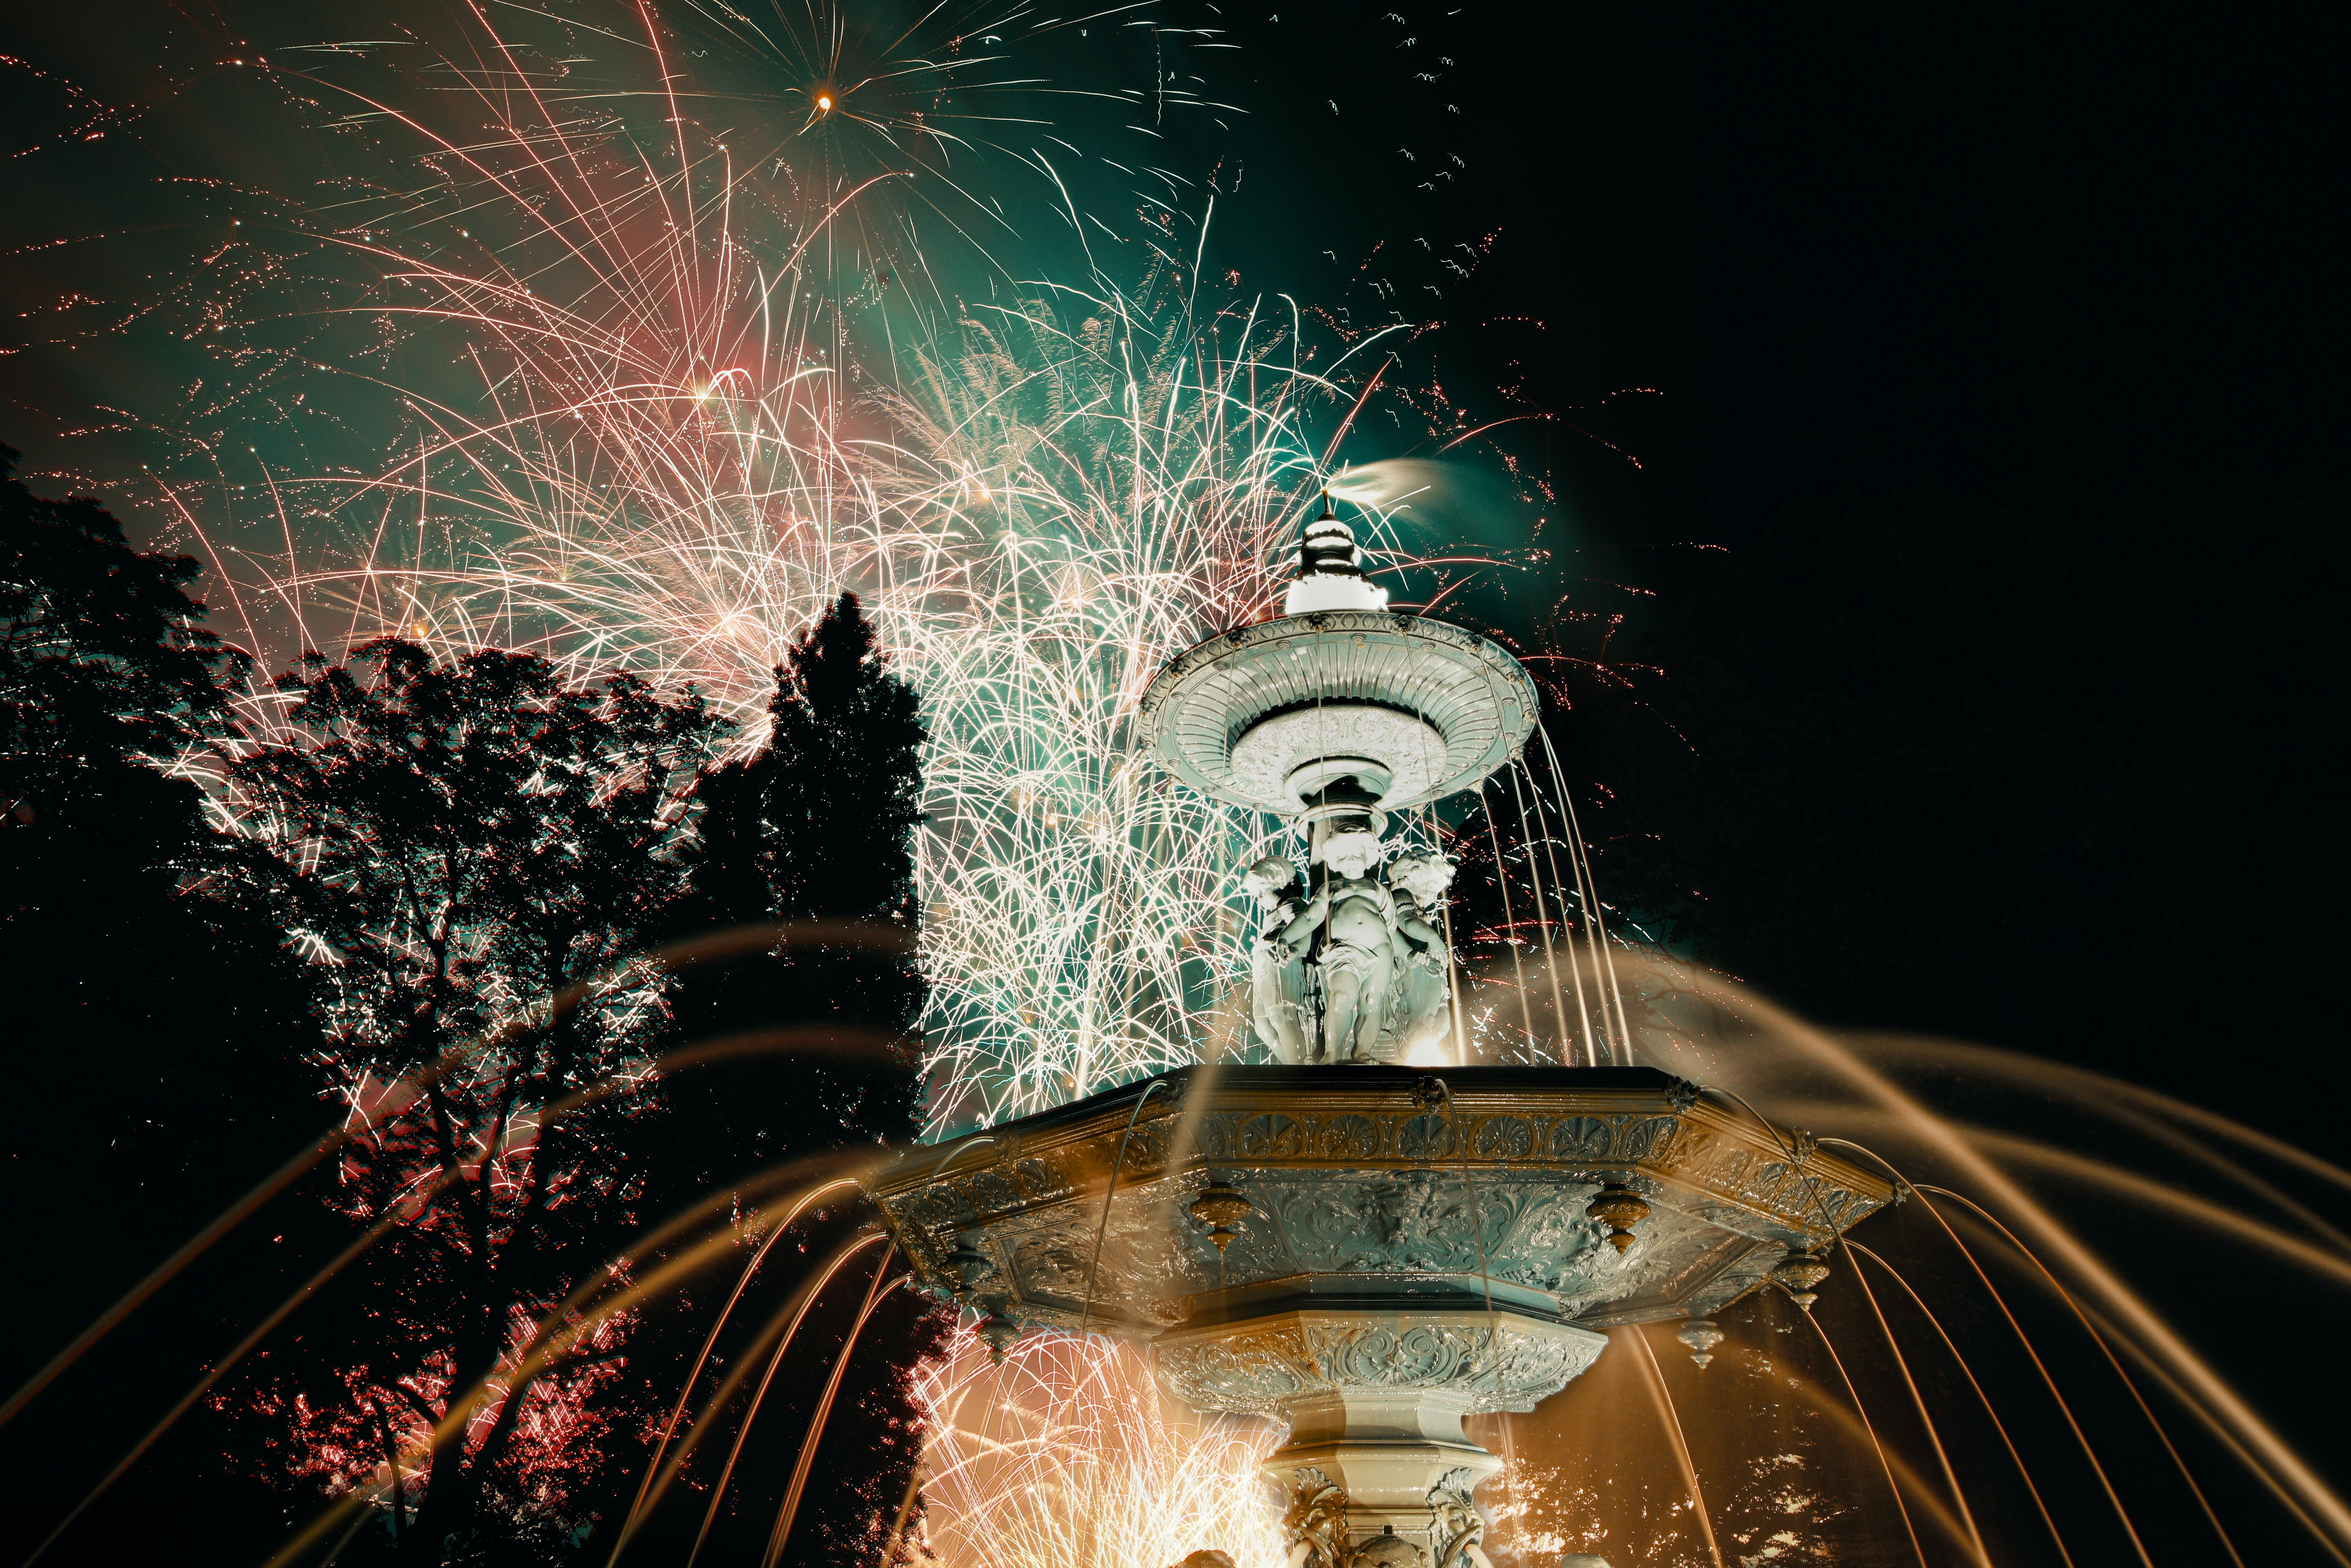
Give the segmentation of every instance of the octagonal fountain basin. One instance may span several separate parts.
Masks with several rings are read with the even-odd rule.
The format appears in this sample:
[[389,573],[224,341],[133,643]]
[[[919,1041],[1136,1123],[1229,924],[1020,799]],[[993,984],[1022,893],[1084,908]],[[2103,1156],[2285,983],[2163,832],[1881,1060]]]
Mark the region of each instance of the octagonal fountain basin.
[[1334,1565],[1452,1562],[1478,1517],[1469,1494],[1499,1463],[1463,1435],[1465,1415],[1531,1409],[1592,1364],[1614,1324],[1708,1316],[1764,1282],[1792,1252],[1812,1250],[1892,1199],[1885,1179],[1702,1099],[1698,1087],[1650,1068],[1215,1067],[1181,1069],[903,1156],[868,1188],[923,1287],[987,1315],[983,1329],[999,1341],[1027,1332],[1097,1332],[1152,1345],[1160,1386],[1193,1409],[1262,1415],[1289,1423],[1289,1439],[1266,1469],[1290,1495],[1292,1541]]

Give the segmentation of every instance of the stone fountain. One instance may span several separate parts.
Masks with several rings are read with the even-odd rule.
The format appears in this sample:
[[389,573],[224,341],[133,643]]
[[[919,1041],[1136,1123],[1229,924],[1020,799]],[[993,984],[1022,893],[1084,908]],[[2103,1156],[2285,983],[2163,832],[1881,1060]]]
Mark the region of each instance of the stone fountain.
[[1252,979],[1256,1031],[1278,1064],[1187,1067],[905,1155],[869,1189],[922,1285],[985,1314],[981,1332],[998,1351],[1020,1333],[1104,1333],[1148,1346],[1165,1393],[1198,1411],[1263,1415],[1288,1423],[1288,1438],[1265,1467],[1285,1499],[1292,1568],[1487,1568],[1475,1490],[1501,1463],[1464,1432],[1468,1415],[1530,1411],[1593,1364],[1614,1325],[1675,1320],[1701,1358],[1719,1340],[1711,1314],[1774,1280],[1808,1305],[1825,1243],[1894,1197],[1885,1180],[1702,1098],[1698,1087],[1648,1067],[1413,1067],[1403,1061],[1456,1027],[1442,905],[1449,868],[1427,852],[1390,858],[1383,837],[1394,814],[1474,786],[1513,757],[1537,721],[1536,692],[1519,664],[1492,642],[1437,621],[1391,612],[1363,574],[1352,533],[1327,511],[1306,530],[1284,617],[1228,632],[1176,658],[1145,695],[1139,722],[1163,766],[1192,789],[1295,822],[1308,867],[1276,857],[1247,870],[1265,914]]

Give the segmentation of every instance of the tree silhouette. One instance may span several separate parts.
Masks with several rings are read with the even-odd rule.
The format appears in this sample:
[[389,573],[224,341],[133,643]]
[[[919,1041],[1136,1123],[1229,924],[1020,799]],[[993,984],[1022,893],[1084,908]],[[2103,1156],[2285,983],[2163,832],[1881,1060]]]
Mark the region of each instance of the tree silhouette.
[[[314,1044],[299,974],[267,910],[237,908],[217,897],[236,847],[212,831],[201,789],[183,769],[218,760],[207,748],[235,737],[231,695],[247,663],[202,627],[191,559],[138,552],[98,501],[42,499],[12,476],[16,452],[0,445],[0,955],[5,956],[7,1128],[0,1195],[9,1249],[41,1282],[15,1295],[0,1349],[0,1384],[12,1392],[217,1213],[319,1134],[330,1117],[300,1060]],[[289,1249],[271,1242],[299,1225],[235,1236],[188,1270],[144,1312],[55,1382],[0,1437],[0,1461],[17,1497],[57,1504],[0,1511],[0,1542],[22,1556],[226,1345],[283,1291]],[[265,1492],[225,1485],[218,1472],[218,1433],[201,1412],[156,1451],[146,1477],[151,1502],[166,1511],[198,1499],[228,1532],[268,1531],[277,1511]],[[92,1516],[76,1528],[75,1548],[105,1555],[126,1521]],[[104,1422],[57,1422],[76,1409],[107,1411]]]
[[[693,892],[672,918],[677,936],[781,922],[790,939],[685,972],[675,1008],[677,1037],[689,1045],[779,1040],[787,1049],[750,1051],[670,1082],[663,1172],[679,1203],[791,1157],[914,1135],[918,1087],[913,1045],[924,993],[913,959],[913,830],[921,820],[919,755],[924,737],[915,690],[890,673],[854,595],[843,594],[793,648],[778,673],[768,745],[702,779]],[[910,1380],[915,1364],[937,1346],[945,1325],[927,1305],[901,1292],[885,1301],[862,1333],[820,1445],[791,1542],[791,1561],[870,1565],[879,1561],[921,1451],[922,1427]],[[724,1504],[743,1551],[761,1548],[808,1417],[862,1293],[863,1279],[844,1276],[824,1321],[807,1334],[816,1349],[782,1367],[765,1423],[774,1452],[749,1451]]]
[[405,1532],[426,1555],[506,1540],[553,1541],[583,1526],[614,1446],[601,1439],[632,1411],[614,1398],[630,1324],[615,1321],[532,1372],[536,1324],[623,1249],[641,1222],[649,1177],[632,1125],[656,1108],[654,1059],[667,1029],[667,976],[645,956],[685,882],[692,783],[728,728],[695,697],[664,698],[626,675],[575,688],[543,659],[491,651],[444,667],[413,643],[383,640],[336,667],[315,655],[280,681],[299,740],[257,750],[235,772],[280,862],[277,887],[297,938],[313,948],[325,1050],[360,1134],[341,1168],[338,1201],[353,1222],[382,1231],[351,1277],[355,1290],[324,1343],[329,1368],[282,1357],[256,1396],[285,1416],[300,1468],[345,1486],[391,1471],[416,1508]]

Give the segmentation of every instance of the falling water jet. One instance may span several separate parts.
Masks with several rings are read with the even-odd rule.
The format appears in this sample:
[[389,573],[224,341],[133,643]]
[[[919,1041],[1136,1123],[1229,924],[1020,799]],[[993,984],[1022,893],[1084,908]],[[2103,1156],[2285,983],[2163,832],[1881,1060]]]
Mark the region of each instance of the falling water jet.
[[[2066,1306],[2098,1349],[2170,1458],[2183,1482],[2190,1490],[2231,1558],[2242,1568],[2241,1560],[2218,1516],[2166,1429],[2114,1353],[2113,1344],[2119,1343],[2144,1364],[2151,1365],[2144,1353],[2126,1336],[2116,1334],[2109,1322],[2102,1329],[2105,1321],[2093,1311],[2085,1307],[2047,1268],[2045,1264],[1991,1213],[1963,1196],[1938,1186],[1927,1186],[1918,1188],[1923,1197],[1942,1197],[1969,1211],[1963,1218],[1971,1219],[1996,1234],[2031,1264],[2039,1277]],[[2335,1549],[2274,1478],[2260,1468],[2239,1442],[2207,1410],[2181,1394],[2177,1385],[2167,1376],[2162,1379],[2178,1399],[2224,1443],[2273,1493],[2280,1498],[2295,1519],[2312,1531],[2322,1548],[2333,1553]],[[1956,1243],[1959,1242],[1946,1222],[1943,1227]],[[1961,1244],[1973,1264],[1974,1255]]]
[[[1840,1401],[1812,1378],[1787,1373],[1786,1385],[1859,1450],[1866,1451],[1889,1472],[1889,1484],[1899,1484],[1918,1500],[1925,1515],[1953,1547],[1966,1551],[1969,1543],[1962,1525],[1937,1494],[1937,1490],[1913,1463],[1897,1450],[1884,1449],[1876,1444],[1873,1432],[1856,1407]],[[1757,1353],[1744,1349],[1737,1354],[1752,1356]]]
[[[1996,1305],[2016,1336],[2051,1397],[2060,1410],[2085,1458],[2096,1477],[2103,1490],[2119,1522],[2144,1564],[2147,1562],[2147,1551],[2103,1464],[2075,1416],[2070,1402],[2066,1400],[2032,1339],[2009,1306],[2005,1296],[1998,1290],[1971,1249],[1958,1236],[1928,1194],[1919,1191],[1919,1200],[1940,1230],[1965,1260],[1981,1286]],[[2235,1552],[2220,1522],[2166,1436],[2164,1444],[2216,1531],[2234,1560]],[[1882,1166],[1908,1186],[1908,1182],[1895,1166],[1873,1151],[1844,1139],[1823,1139],[1823,1144],[1834,1143],[1853,1148]],[[2034,1493],[2036,1504],[2041,1500],[2036,1488]],[[2159,1425],[2156,1428],[2159,1437],[2163,1435]],[[2059,1547],[2062,1555],[2064,1550],[2061,1540]],[[2051,1528],[2053,1535],[2056,1529],[2052,1521]],[[2043,1510],[2044,1520],[2047,1516],[2045,1506]]]
[[[767,1321],[750,1341],[731,1371],[696,1413],[684,1440],[659,1474],[638,1516],[639,1525],[653,1512],[710,1427],[710,1419],[732,1397],[756,1365],[766,1360],[766,1368],[744,1418],[737,1427],[735,1442],[721,1473],[719,1493],[731,1475],[772,1379],[800,1325],[825,1287],[854,1255],[875,1239],[869,1234],[855,1237],[840,1248]],[[716,1517],[716,1498],[692,1551],[697,1553]],[[625,1536],[617,1542],[608,1563],[615,1563],[632,1536]],[[767,1351],[773,1336],[774,1351]]]
[[[395,1228],[396,1221],[389,1218],[370,1228],[295,1291],[213,1366],[204,1376],[176,1403],[22,1561],[20,1568],[30,1568],[112,1485],[127,1473],[168,1429],[317,1290]],[[455,1180],[455,1172],[444,1174],[429,1190],[435,1191]]]
[[[622,1265],[750,1195],[800,1177],[810,1165],[840,1165],[868,1168],[878,1156],[864,1151],[835,1151],[789,1161],[706,1197],[641,1239],[601,1270],[590,1272],[564,1301],[540,1320],[512,1367],[495,1370],[466,1390],[449,1392],[446,1413],[432,1430],[432,1448],[436,1455],[455,1438],[496,1381],[504,1385],[500,1401],[520,1399],[539,1373],[611,1319],[664,1293],[739,1244],[732,1226],[718,1230],[598,1303],[592,1312],[580,1312],[590,1299],[609,1287]],[[820,1195],[842,1184],[828,1181],[795,1206],[791,1217],[778,1225],[778,1234]],[[331,1527],[332,1511],[310,1531],[307,1531],[279,1555],[282,1559],[316,1538],[315,1530]]]
[[2145,1339],[2187,1386],[2190,1387],[2294,1492],[2308,1513],[2321,1524],[2334,1550],[2351,1541],[2351,1511],[2317,1474],[2115,1273],[2026,1192],[1914,1098],[1858,1057],[1780,1008],[1750,998],[1785,1039],[1904,1118],[1906,1124],[2001,1202],[2049,1249],[2076,1272],[2119,1319]]
[[607,1566],[614,1563],[643,1517],[647,1490],[678,1427],[687,1404],[721,1333],[747,1287],[771,1249],[787,1235],[805,1207],[841,1186],[853,1184],[853,1178],[844,1177],[811,1189],[773,1228],[740,1272],[734,1290],[717,1315],[681,1388],[681,1393],[664,1426],[639,1487],[619,1532]]
[[[206,1376],[186,1394],[23,1561],[26,1568],[37,1560],[199,1400],[319,1288],[404,1223],[398,1213],[379,1219],[226,1354],[210,1365]],[[854,1030],[810,1027],[754,1031],[679,1050],[654,1060],[654,1071],[678,1071],[747,1054],[818,1046],[820,1053],[859,1054],[891,1044],[886,1038]],[[656,1291],[688,1267],[696,1267],[716,1250],[731,1244],[731,1238],[715,1238],[647,1279],[634,1283],[620,1301],[586,1320],[570,1337],[572,1343],[614,1313]],[[633,1072],[617,1071],[541,1109],[543,1126],[588,1106],[633,1082]],[[548,1325],[611,1281],[610,1270],[590,1274],[564,1305],[542,1323],[525,1358],[531,1374],[557,1351],[551,1341],[540,1345]],[[658,1245],[684,1226],[732,1200],[731,1193],[708,1197],[653,1233],[655,1239],[637,1243],[638,1248]],[[799,1161],[751,1178],[753,1190],[791,1179]],[[434,1198],[461,1179],[458,1170],[444,1171],[414,1197]],[[321,1149],[340,1148],[357,1137],[347,1126],[302,1156],[314,1165]],[[698,939],[676,946],[707,956],[728,948]],[[427,1073],[427,1080],[450,1069],[452,1053],[445,1053]],[[435,1451],[456,1429],[444,1420],[445,1432],[436,1428]],[[467,1404],[483,1390],[478,1387],[467,1393]],[[506,1038],[496,1030],[484,1039]],[[257,1204],[239,1207],[248,1215]],[[523,1367],[510,1376],[525,1376]]]
[[2192,1124],[2351,1192],[2351,1171],[2267,1134],[2196,1105],[2121,1080],[2065,1064],[1986,1046],[1902,1037],[1884,1037],[1905,1056],[1961,1061],[1974,1073],[2021,1079],[2044,1088],[2062,1087],[2074,1103],[2105,1114],[2115,1098],[2131,1101],[2160,1115]]
[[[870,1231],[847,1241],[770,1320],[738,1359],[737,1368],[698,1412],[687,1441],[662,1477],[647,1511],[657,1503],[682,1467],[707,1425],[708,1417],[724,1405],[751,1366],[759,1362],[769,1333],[783,1326],[745,1415],[737,1427],[735,1440],[715,1485],[702,1523],[687,1558],[688,1568],[696,1560],[713,1527],[727,1487],[773,1379],[799,1329],[824,1290],[855,1255],[883,1238]],[[888,1256],[886,1249],[875,1267],[875,1286],[887,1270]],[[617,1543],[610,1562],[617,1562],[625,1541]]]
[[2193,1193],[2038,1140],[2027,1139],[1969,1124],[1953,1123],[1953,1129],[1976,1145],[2016,1164],[2039,1166],[2053,1173],[2126,1195],[2153,1207],[2220,1231],[2238,1240],[2267,1250],[2335,1285],[2351,1285],[2351,1262],[2212,1201],[2210,1196]]
[[901,1274],[884,1284],[878,1272],[836,1358],[831,1375],[810,1419],[786,1495],[778,1514],[761,1568],[774,1568],[787,1545],[820,1441],[862,1331],[883,1298],[912,1279],[912,1274]]
[[1642,1351],[1641,1367],[1646,1386],[1656,1407],[1661,1427],[1667,1434],[1707,1550],[1716,1568],[1723,1568],[1723,1557],[1716,1537],[1698,1476],[1681,1424],[1647,1337],[1640,1325],[1635,1324],[1619,1333],[1629,1335]]
[[346,1130],[337,1127],[298,1153],[174,1251],[46,1364],[0,1406],[0,1427],[11,1418],[179,1272],[283,1190],[348,1141]]
[[1106,1182],[1102,1216],[1097,1226],[1087,1273],[1087,1292],[1077,1332],[1078,1337],[1083,1339],[1090,1322],[1102,1246],[1111,1217],[1118,1177],[1135,1124],[1152,1093],[1165,1086],[1165,1080],[1152,1079],[1144,1087],[1129,1116],[1113,1155]]
[[[2074,1561],[2043,1500],[2043,1496],[1992,1402],[1967,1360],[1917,1291],[1881,1256],[1847,1239],[1845,1251],[1876,1263],[1902,1289],[1931,1326],[1976,1395],[2014,1464],[2062,1560],[2070,1568]],[[2139,1538],[2126,1517],[2124,1523],[2137,1547]],[[2143,1547],[2139,1548],[2143,1563],[2146,1560]]]
[[[2296,1220],[2346,1255],[2351,1255],[2351,1238],[2287,1192],[2158,1119],[2085,1096],[2083,1105],[2106,1119],[2195,1162]],[[1970,1122],[1950,1122],[1952,1126],[1981,1145],[1999,1145],[2018,1159],[2052,1159],[2061,1154],[2081,1162],[2075,1171],[2085,1180],[2137,1183],[2144,1178],[2039,1140],[2031,1140]],[[2256,1246],[2286,1246],[2296,1259],[2320,1270],[2346,1270],[2346,1266],[2315,1249],[2249,1222],[2235,1234]],[[1836,1114],[1873,1120],[1886,1126],[1899,1126],[1899,1119],[1887,1112],[1856,1112],[1838,1104]],[[2205,1205],[2204,1222],[2246,1219],[2235,1211]],[[2123,1090],[2122,1079],[2096,1079],[2110,1089]],[[2168,1192],[2194,1192],[2181,1187],[2168,1187]],[[2170,1201],[2147,1193],[2148,1201]]]
[[[2217,1417],[2238,1435],[2242,1451],[2260,1456],[2266,1485],[2273,1476],[2300,1500],[2294,1510],[2337,1552],[2351,1536],[2351,1513],[2324,1480],[2106,1266],[1949,1124],[1936,1116],[1860,1055],[1745,989],[1722,981],[1719,987],[1778,1039],[1886,1110],[1907,1133],[1918,1135],[2021,1217],[2022,1225],[2085,1281],[2090,1291],[2149,1343],[2202,1402],[2199,1418]],[[1984,1048],[1939,1045],[1904,1050],[1913,1056],[1938,1056],[1980,1065],[1991,1075],[2057,1084],[2077,1094],[2090,1087],[2215,1132],[2341,1186],[2351,1179],[2334,1166],[2198,1108],[2078,1070],[2037,1063]]]
[[[2109,1344],[2119,1345],[2143,1371],[2151,1376],[2251,1473],[2310,1535],[2314,1543],[2344,1568],[2351,1568],[2351,1558],[2334,1546],[2320,1525],[2219,1419],[2190,1396],[2189,1392],[2149,1354],[2094,1309],[2081,1308],[2085,1323],[2111,1358]],[[2222,1542],[2238,1568],[2243,1568],[2243,1559],[2223,1533]],[[2144,1399],[2125,1377],[2144,1412],[2147,1408]]]
[[[712,1257],[737,1245],[731,1228],[706,1239],[682,1258],[632,1284],[576,1326],[579,1332],[567,1337],[546,1334],[546,1325],[564,1321],[565,1312],[560,1309],[545,1320],[516,1366],[504,1375],[507,1386],[507,1398],[520,1397],[522,1388],[559,1351],[561,1337],[575,1343],[598,1324],[668,1288],[679,1279],[707,1263]],[[335,1526],[345,1511],[368,1501],[364,1494],[354,1492],[334,1504],[280,1549],[270,1560],[270,1568],[291,1563]],[[754,1193],[794,1178],[810,1159],[805,1156],[769,1172],[758,1173],[739,1187],[706,1197],[679,1218],[704,1218],[736,1200],[738,1191]],[[472,1417],[474,1402],[487,1390],[488,1379],[460,1394],[453,1389],[447,1398],[448,1411],[431,1431],[432,1448],[438,1453]],[[226,1359],[207,1381],[206,1387],[223,1375],[289,1313],[298,1296],[247,1338],[237,1354]],[[573,1306],[611,1281],[612,1271],[610,1268],[595,1271],[574,1293]],[[83,1502],[84,1509],[138,1457],[136,1451]],[[394,1222],[387,1219],[360,1239],[369,1244]],[[338,1269],[347,1264],[360,1249],[357,1244],[329,1268]],[[193,1403],[193,1396],[166,1417],[166,1427]],[[163,1430],[160,1426],[146,1440],[150,1445]],[[617,1261],[624,1261],[631,1254],[624,1252]],[[305,1293],[320,1281],[315,1280]]]
[[[2338,1285],[2351,1284],[2351,1261],[2213,1200],[2211,1195],[2161,1183],[2109,1162],[2091,1158],[2043,1140],[2026,1138],[1969,1122],[1947,1122],[1945,1125],[1977,1147],[2015,1164],[2040,1166],[2088,1186],[2111,1190],[2153,1208],[2170,1213],[2268,1252],[2325,1281]],[[1846,1124],[1900,1133],[1907,1125],[1897,1114],[1882,1110],[1837,1109]],[[1855,1147],[1851,1141],[1823,1139]]]
[[[1549,979],[1558,1029],[1563,1038],[1565,1032],[1565,1012],[1552,936],[1552,923],[1545,911],[1541,877],[1533,846],[1539,841],[1548,852],[1549,836],[1547,825],[1538,822],[1539,833],[1531,837],[1527,831],[1526,795],[1533,792],[1531,774],[1522,792],[1520,775],[1526,770],[1522,755],[1508,771],[1519,813],[1522,855],[1529,871],[1538,928],[1544,948],[1544,965]],[[1562,1066],[1573,1065],[1565,1038],[1560,1040],[1559,1061]],[[1560,891],[1553,863],[1553,892],[1562,905],[1561,917],[1564,923],[1564,894]],[[1583,1002],[1579,986],[1579,1008]],[[1541,803],[1537,797],[1538,812]]]
[[[1855,1414],[1884,1469],[1887,1485],[1920,1567],[1928,1568],[1927,1560],[1895,1474],[1895,1467],[1867,1415],[1852,1378],[1818,1318],[1808,1312],[1802,1314],[1816,1333],[1844,1385]],[[1965,1538],[1955,1527],[1953,1533],[1965,1544]],[[1922,1494],[1931,1499],[1931,1492]]]
[[[1940,1468],[1979,1568],[1991,1568],[1980,1531],[1940,1435],[1897,1341],[1864,1274],[1856,1265],[1852,1270],[1856,1286],[1860,1289],[1899,1372]],[[1849,1237],[1839,1238],[1850,1261],[1854,1246]]]

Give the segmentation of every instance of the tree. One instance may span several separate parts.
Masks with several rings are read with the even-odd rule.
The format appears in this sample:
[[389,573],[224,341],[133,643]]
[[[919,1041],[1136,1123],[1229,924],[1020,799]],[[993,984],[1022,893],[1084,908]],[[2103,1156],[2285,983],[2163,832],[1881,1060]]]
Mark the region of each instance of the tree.
[[[912,831],[921,821],[919,754],[925,735],[916,691],[889,672],[855,596],[844,592],[778,666],[768,744],[749,757],[715,769],[697,787],[699,836],[690,853],[693,890],[670,919],[674,936],[776,922],[834,922],[823,940],[797,939],[690,973],[677,1006],[678,1031],[686,1041],[709,1041],[794,1025],[821,1060],[784,1065],[780,1057],[711,1078],[681,1124],[696,1129],[691,1177],[700,1187],[727,1181],[782,1154],[846,1138],[867,1142],[914,1135],[915,1086],[910,1040],[924,995],[910,951],[914,923]],[[838,1030],[831,1050],[806,1033],[812,1023]],[[778,1100],[745,1088],[764,1072]],[[842,922],[872,927],[871,936],[840,929]],[[774,1114],[785,1103],[801,1108],[788,1121]]]
[[[659,1162],[679,1203],[789,1157],[914,1136],[919,1088],[912,1046],[924,995],[913,958],[913,831],[921,821],[919,694],[890,672],[855,596],[843,593],[778,666],[768,746],[702,779],[693,892],[673,917],[672,934],[684,938],[725,928],[787,922],[786,941],[684,972],[675,1011],[681,1043],[746,1040],[789,1030],[789,1051],[751,1052],[669,1082],[666,1127],[675,1143]],[[863,1332],[824,1435],[791,1542],[792,1560],[866,1567],[879,1560],[921,1452],[923,1427],[913,1388],[913,1369],[941,1344],[946,1324],[927,1304],[902,1291],[887,1300]],[[808,1416],[862,1295],[862,1280],[846,1275],[812,1353],[787,1366],[761,1418],[775,1452],[752,1452],[725,1501],[744,1551],[760,1548]],[[811,940],[808,921],[827,922]]]
[[[213,831],[193,771],[235,735],[234,699],[248,663],[201,625],[204,607],[185,591],[199,569],[192,559],[136,551],[97,500],[39,498],[11,475],[16,453],[0,445],[0,948],[7,971],[8,1120],[0,1194],[7,1245],[42,1281],[12,1301],[0,1383],[12,1392],[212,1218],[319,1134],[329,1117],[300,1062],[312,1042],[299,974],[267,913],[216,899],[235,847]],[[57,1503],[11,1511],[6,1537],[21,1556],[155,1418],[286,1285],[283,1223],[218,1246],[71,1369],[6,1429],[0,1458],[20,1496]],[[275,1524],[267,1495],[193,1479],[214,1433],[184,1422],[142,1477],[158,1508],[196,1499],[230,1531]],[[104,1554],[113,1521],[93,1514],[77,1526],[71,1547]],[[105,1423],[55,1420],[73,1408],[110,1411]]]
[[657,1112],[659,1083],[650,1068],[668,1029],[667,976],[645,956],[686,883],[693,784],[729,727],[692,694],[667,699],[627,675],[580,688],[534,656],[489,651],[444,667],[414,644],[387,639],[334,667],[315,654],[280,681],[297,739],[256,751],[235,776],[279,863],[277,885],[298,939],[312,947],[327,1055],[360,1133],[341,1169],[337,1199],[351,1221],[384,1231],[351,1276],[358,1291],[324,1343],[335,1365],[266,1363],[257,1396],[285,1416],[302,1466],[340,1486],[393,1477],[395,1530],[405,1501],[416,1504],[403,1536],[427,1557],[577,1532],[611,1479],[596,1471],[611,1455],[630,1324],[616,1321],[535,1373],[517,1374],[538,1321],[615,1256],[640,1226],[649,1179],[636,1124]]

